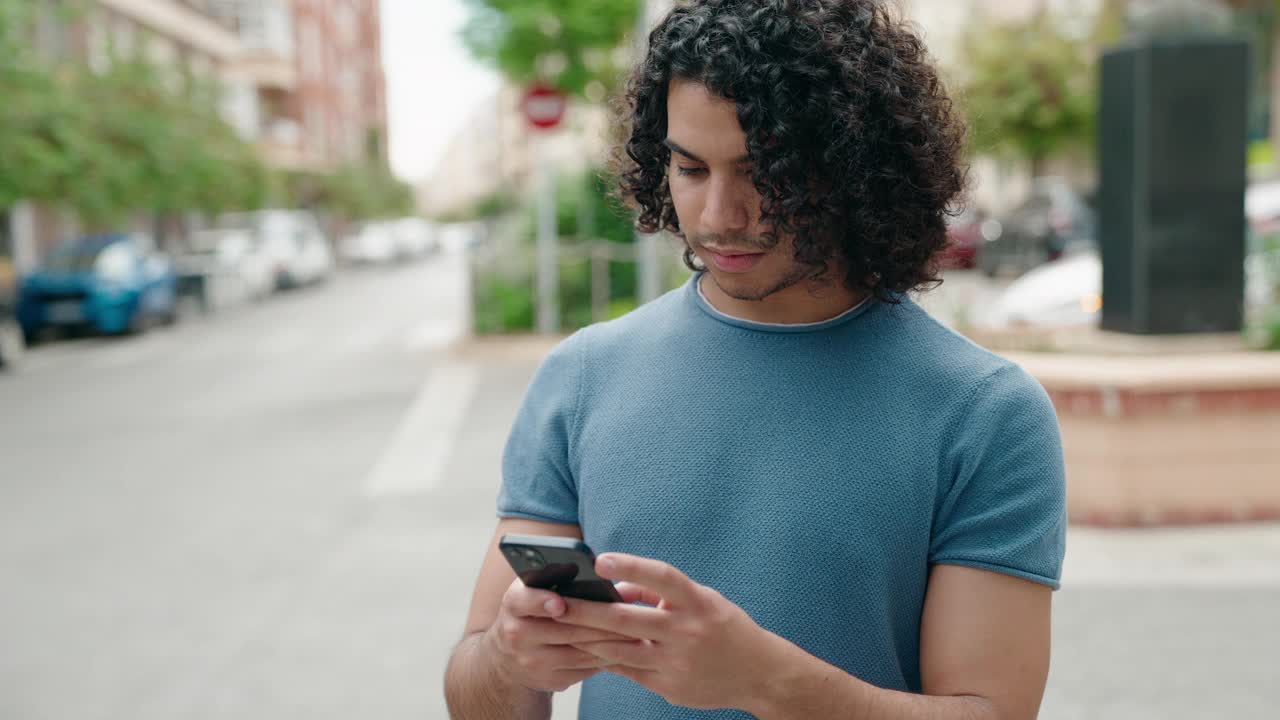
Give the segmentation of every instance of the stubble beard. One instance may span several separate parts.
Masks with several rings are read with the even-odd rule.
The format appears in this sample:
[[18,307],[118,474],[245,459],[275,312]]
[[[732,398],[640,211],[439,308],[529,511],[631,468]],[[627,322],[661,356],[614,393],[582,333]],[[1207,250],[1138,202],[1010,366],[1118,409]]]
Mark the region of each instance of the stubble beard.
[[770,296],[795,286],[809,279],[812,271],[801,265],[796,265],[778,281],[764,289],[727,287],[719,281],[714,272],[707,273],[716,284],[720,291],[729,297],[739,301],[754,302],[762,301]]

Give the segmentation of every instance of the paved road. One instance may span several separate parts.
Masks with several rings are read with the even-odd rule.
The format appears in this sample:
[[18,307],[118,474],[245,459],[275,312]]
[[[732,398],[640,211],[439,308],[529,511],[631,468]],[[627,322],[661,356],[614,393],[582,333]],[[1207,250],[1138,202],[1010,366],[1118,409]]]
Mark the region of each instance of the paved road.
[[[136,339],[60,342],[35,349],[21,375],[0,377],[0,716],[6,720],[445,718],[439,683],[449,649],[457,638],[480,555],[490,532],[502,441],[535,362],[531,353],[491,348],[458,354],[441,349],[461,327],[463,290],[457,260],[445,259],[414,268],[345,275],[330,285]],[[1149,533],[1073,532],[1065,588],[1056,598],[1054,670],[1043,717],[1051,719],[1272,718],[1280,700],[1280,526]],[[557,704],[557,719],[573,717],[573,694]]]

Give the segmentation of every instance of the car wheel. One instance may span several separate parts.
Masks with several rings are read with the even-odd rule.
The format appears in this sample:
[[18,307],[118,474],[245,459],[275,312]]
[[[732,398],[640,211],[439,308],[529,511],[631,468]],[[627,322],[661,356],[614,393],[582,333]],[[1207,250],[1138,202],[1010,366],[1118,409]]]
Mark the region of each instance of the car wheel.
[[0,368],[13,369],[21,362],[25,347],[25,343],[22,330],[13,322],[0,322]]
[[130,319],[126,330],[126,334],[133,335],[143,335],[150,329],[152,322],[150,316],[140,304],[134,311]]

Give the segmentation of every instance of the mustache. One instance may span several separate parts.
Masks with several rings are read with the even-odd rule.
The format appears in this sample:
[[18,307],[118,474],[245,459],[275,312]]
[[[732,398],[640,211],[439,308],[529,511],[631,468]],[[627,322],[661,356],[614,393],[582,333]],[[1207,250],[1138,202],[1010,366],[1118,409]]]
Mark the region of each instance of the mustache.
[[767,236],[754,236],[746,234],[724,234],[698,233],[688,238],[691,244],[704,247],[711,246],[747,250],[752,250],[764,252],[772,249],[778,245],[778,239]]

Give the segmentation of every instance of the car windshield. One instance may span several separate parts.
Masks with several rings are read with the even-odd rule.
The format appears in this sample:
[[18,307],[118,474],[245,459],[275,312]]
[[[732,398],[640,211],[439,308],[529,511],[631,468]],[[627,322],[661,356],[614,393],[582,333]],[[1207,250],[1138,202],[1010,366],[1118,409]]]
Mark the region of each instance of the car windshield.
[[92,270],[97,258],[105,247],[100,243],[93,243],[80,240],[70,240],[59,244],[50,255],[46,263],[46,269],[55,272],[87,272]]

